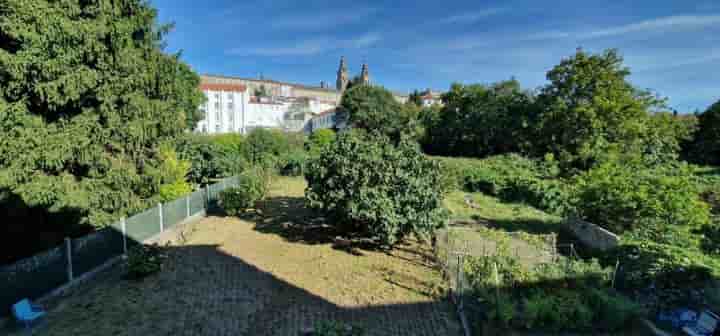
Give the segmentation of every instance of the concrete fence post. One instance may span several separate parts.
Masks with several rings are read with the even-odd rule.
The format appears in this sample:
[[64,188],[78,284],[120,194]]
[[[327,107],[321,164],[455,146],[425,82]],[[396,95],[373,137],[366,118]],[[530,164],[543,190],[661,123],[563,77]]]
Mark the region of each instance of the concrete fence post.
[[65,239],[66,252],[67,260],[67,272],[68,282],[72,282],[74,278],[73,270],[72,255],[71,239],[67,237]]
[[186,206],[186,218],[189,218],[191,214],[190,207],[190,198],[191,194],[187,195],[185,200]]
[[160,226],[160,232],[163,232],[164,230],[164,221],[162,207],[162,203],[158,203],[159,222]]
[[206,188],[206,193],[205,191],[206,197],[205,210],[207,210],[209,209],[210,201],[210,185],[207,185]]
[[126,255],[127,255],[127,228],[126,219],[127,218],[123,217],[121,219],[121,226],[123,241],[123,254]]

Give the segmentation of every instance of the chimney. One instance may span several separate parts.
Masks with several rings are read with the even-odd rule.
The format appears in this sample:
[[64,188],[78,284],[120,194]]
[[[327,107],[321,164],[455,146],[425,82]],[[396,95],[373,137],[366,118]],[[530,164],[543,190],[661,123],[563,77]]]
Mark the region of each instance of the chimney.
[[322,81],[320,83],[320,88],[324,88],[323,89],[325,88],[325,83],[326,82]]

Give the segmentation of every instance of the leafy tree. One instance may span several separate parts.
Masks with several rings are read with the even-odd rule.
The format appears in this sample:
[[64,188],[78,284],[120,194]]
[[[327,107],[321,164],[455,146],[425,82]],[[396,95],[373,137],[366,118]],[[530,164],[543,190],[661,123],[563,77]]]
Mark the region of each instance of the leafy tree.
[[587,169],[604,153],[614,146],[622,151],[627,144],[635,144],[645,131],[648,112],[654,109],[663,107],[663,102],[646,92],[635,89],[626,79],[630,74],[629,69],[623,66],[623,60],[616,50],[611,49],[599,54],[588,54],[579,49],[573,57],[565,59],[546,74],[550,83],[542,89],[538,98],[540,108],[531,121],[535,129],[534,142],[534,151],[540,155],[550,152],[556,155],[566,168]]
[[711,106],[704,112],[698,116],[698,128],[691,150],[691,160],[698,163],[716,165],[720,164],[720,100]]
[[419,107],[423,106],[422,95],[421,91],[415,90],[409,95],[408,99],[408,103],[410,104],[414,104]]
[[280,155],[289,151],[289,146],[288,138],[280,131],[259,128],[251,131],[246,140],[246,156],[249,162],[256,165],[260,165],[268,167],[274,166],[277,160]]
[[439,113],[424,113],[423,122],[425,129],[425,137],[422,141],[426,152],[439,155],[482,156],[518,151],[523,143],[527,116],[534,100],[530,93],[522,90],[519,83],[515,80],[508,80],[489,85],[476,84],[472,85],[453,84],[449,92],[444,95],[444,106]]
[[396,141],[406,136],[415,136],[418,127],[417,120],[417,110],[409,106],[404,106],[395,99],[391,92],[379,86],[360,85],[347,90],[342,97],[341,108],[346,111],[349,123],[354,127],[381,134],[389,137]]
[[261,85],[259,88],[255,88],[253,92],[253,95],[257,97],[269,97],[270,95],[265,85]]
[[319,155],[323,148],[332,143],[336,138],[336,134],[333,130],[329,129],[321,129],[314,132],[309,136],[308,140],[305,145],[306,149],[311,155],[315,156]]
[[156,25],[156,11],[147,2],[138,0],[58,1],[36,0],[5,0],[0,8],[0,190],[19,196],[27,205],[45,210],[50,214],[71,210],[80,214],[81,222],[96,225],[106,224],[121,216],[143,208],[158,192],[156,187],[164,177],[151,173],[163,164],[158,145],[179,135],[191,124],[203,97],[198,88],[199,77],[175,55],[163,53],[163,37],[170,27]]
[[318,158],[312,159],[306,172],[307,185],[306,196],[310,205],[324,211],[332,221],[346,231],[373,238],[383,245],[393,245],[408,235],[427,236],[444,223],[447,215],[442,205],[441,176],[439,164],[423,155],[414,143],[403,141],[396,145],[386,137],[378,136],[364,137],[352,131],[340,134],[337,140],[326,147]]

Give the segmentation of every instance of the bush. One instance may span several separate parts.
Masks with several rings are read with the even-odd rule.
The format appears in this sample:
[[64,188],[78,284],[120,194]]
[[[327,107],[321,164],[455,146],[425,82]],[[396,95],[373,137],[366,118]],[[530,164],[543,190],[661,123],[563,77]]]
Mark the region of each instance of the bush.
[[720,269],[717,262],[695,250],[645,241],[630,241],[607,253],[605,257],[606,263],[613,264],[618,260],[621,266],[621,286],[627,289],[643,289],[652,287],[660,291],[684,289],[700,286],[717,274]]
[[386,137],[375,137],[368,139],[353,132],[343,134],[323,151],[320,157],[311,160],[306,176],[308,183],[306,195],[310,205],[325,212],[332,221],[341,225],[348,231],[373,238],[385,245],[393,245],[407,235],[426,236],[445,223],[447,214],[442,205],[443,196],[440,186],[441,175],[438,164],[422,155],[414,143],[402,142],[396,147]]
[[245,172],[238,177],[238,186],[226,189],[220,193],[219,200],[221,208],[229,215],[234,216],[246,210],[254,207],[256,202],[263,199],[266,196],[270,181],[270,176],[267,171],[261,168],[254,168]]
[[284,176],[302,176],[307,162],[307,154],[302,151],[294,151],[284,156],[280,161],[282,162],[280,169],[280,174]]
[[245,154],[248,161],[255,165],[259,165],[268,166],[268,162],[277,162],[277,158],[281,155],[288,152],[290,148],[289,136],[281,132],[281,131],[258,128],[251,131],[247,136],[245,148]]
[[634,164],[623,164],[612,162],[603,164],[579,176],[576,180],[576,193],[571,201],[574,212],[585,220],[601,226],[613,232],[618,233],[655,226],[654,231],[659,232],[670,226],[683,227],[689,229],[696,229],[708,223],[710,214],[707,205],[698,199],[698,191],[690,173],[684,166],[652,169]]
[[335,141],[336,135],[334,131],[330,129],[321,129],[315,131],[309,136],[308,140],[305,144],[305,148],[308,153],[312,156],[318,156],[324,147]]
[[158,245],[146,245],[142,244],[131,248],[128,252],[127,266],[128,268],[128,277],[132,279],[140,279],[155,273],[159,272],[162,268],[164,262],[167,257],[163,248]]

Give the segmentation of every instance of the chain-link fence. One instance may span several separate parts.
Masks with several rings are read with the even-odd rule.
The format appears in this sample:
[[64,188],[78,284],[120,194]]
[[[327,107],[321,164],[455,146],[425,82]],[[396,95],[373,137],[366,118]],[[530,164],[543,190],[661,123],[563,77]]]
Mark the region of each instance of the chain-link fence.
[[139,244],[188,219],[203,215],[206,211],[216,207],[220,191],[239,185],[237,177],[228,177],[179,199],[161,204],[128,218],[124,218],[113,224],[82,237],[73,239],[65,238],[65,244],[28,258],[19,261],[13,264],[0,267],[0,316],[9,314],[11,305],[23,298],[36,299],[95,270],[124,253],[134,245]]

